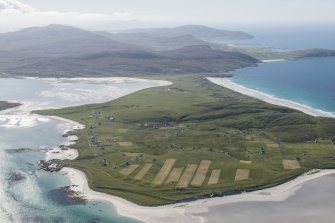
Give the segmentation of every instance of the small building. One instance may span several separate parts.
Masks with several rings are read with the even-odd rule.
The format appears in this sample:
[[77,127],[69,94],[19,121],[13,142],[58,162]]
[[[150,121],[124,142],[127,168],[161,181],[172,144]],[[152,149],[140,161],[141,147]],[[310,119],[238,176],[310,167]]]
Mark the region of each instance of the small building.
[[109,164],[107,159],[103,159],[101,162],[102,165],[104,166],[108,166]]

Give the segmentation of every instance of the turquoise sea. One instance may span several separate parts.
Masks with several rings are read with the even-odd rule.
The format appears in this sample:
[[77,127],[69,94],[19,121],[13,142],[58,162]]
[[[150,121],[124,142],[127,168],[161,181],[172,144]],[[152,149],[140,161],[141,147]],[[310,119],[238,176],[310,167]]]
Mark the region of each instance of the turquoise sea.
[[231,80],[234,82],[249,88],[283,99],[306,105],[310,107],[328,112],[331,112],[335,114],[335,57],[330,57],[326,58],[316,58],[285,61],[279,61],[260,64],[258,67],[254,67],[242,69],[233,72],[234,76]]
[[[45,158],[45,154],[40,149],[52,149],[56,146],[65,143],[69,140],[63,137],[64,132],[72,129],[74,124],[48,117],[31,115],[30,111],[38,108],[59,107],[107,101],[130,93],[137,90],[158,85],[156,81],[141,81],[133,80],[96,83],[85,81],[64,81],[17,79],[0,79],[0,100],[19,101],[23,103],[22,107],[0,112],[0,223],[129,223],[134,223],[138,221],[119,216],[111,204],[100,202],[89,202],[85,205],[65,205],[61,202],[62,194],[58,189],[71,185],[70,181],[60,173],[50,173],[39,170],[38,161]],[[19,148],[29,148],[35,151],[19,153],[14,151]],[[49,196],[56,193],[56,200]],[[16,175],[24,178],[14,180]]]
[[[22,147],[39,148],[42,146],[51,148],[54,146],[64,142],[64,138],[61,137],[66,124],[60,121],[54,120],[50,120],[47,122],[38,124],[37,126],[24,128],[4,128],[0,127],[0,180],[5,183],[0,186],[0,222],[5,223],[9,222],[36,223],[93,223],[104,222],[127,223],[135,223],[135,221],[118,216],[114,209],[110,204],[98,202],[90,202],[86,205],[65,206],[52,200],[49,195],[50,191],[66,186],[70,186],[70,181],[59,173],[48,173],[38,169],[37,161],[45,157],[41,152],[16,153],[9,153],[6,151]],[[12,183],[8,182],[8,177],[13,173],[18,173],[26,177],[22,182]]]

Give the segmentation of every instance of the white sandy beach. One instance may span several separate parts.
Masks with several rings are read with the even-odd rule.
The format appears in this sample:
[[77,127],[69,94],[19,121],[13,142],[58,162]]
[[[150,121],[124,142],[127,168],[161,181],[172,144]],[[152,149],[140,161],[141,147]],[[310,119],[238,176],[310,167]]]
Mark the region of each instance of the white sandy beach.
[[160,80],[144,79],[125,77],[86,77],[66,78],[50,78],[30,77],[24,77],[25,79],[36,80],[40,80],[49,81],[55,83],[68,82],[66,83],[77,82],[86,82],[94,84],[105,84],[133,82],[138,83],[150,83],[154,82],[158,85],[156,86],[161,86],[170,85],[171,83],[172,82]]
[[281,62],[286,60],[284,59],[272,59],[268,60],[263,60],[260,62],[265,63],[277,62]]
[[218,78],[208,77],[207,79],[211,82],[237,92],[245,95],[251,97],[256,98],[268,103],[275,105],[287,107],[292,109],[301,111],[307,114],[317,117],[335,117],[335,115],[329,112],[327,112],[320,110],[301,104],[290,101],[283,99],[277,98],[268,94],[266,94],[256,90],[250,89],[235,83],[230,80],[231,79],[225,78]]
[[46,152],[45,153],[45,160],[47,161],[56,159],[63,160],[75,160],[78,156],[79,155],[77,150],[75,149],[70,149],[70,148],[66,150],[62,150],[59,148],[54,148],[56,149],[49,150]]
[[293,180],[278,186],[271,188],[248,193],[217,198],[199,200],[192,202],[169,205],[157,207],[146,207],[140,206],[118,197],[93,191],[88,186],[85,174],[78,170],[70,168],[64,168],[60,171],[71,180],[72,190],[81,193],[85,198],[89,200],[110,202],[116,209],[120,215],[133,218],[148,223],[155,223],[159,222],[164,223],[169,223],[173,222],[180,223],[203,223],[208,221],[200,215],[208,212],[210,207],[220,206],[221,205],[241,202],[256,201],[260,202],[273,201],[277,202],[284,201],[295,194],[295,193],[304,183],[317,178],[331,174],[335,174],[335,170],[316,170],[312,173],[307,173]]

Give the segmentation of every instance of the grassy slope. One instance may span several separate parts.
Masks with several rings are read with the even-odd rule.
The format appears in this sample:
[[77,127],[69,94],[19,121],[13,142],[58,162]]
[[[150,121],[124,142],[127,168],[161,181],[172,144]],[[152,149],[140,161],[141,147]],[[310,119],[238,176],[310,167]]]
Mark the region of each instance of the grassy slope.
[[[335,138],[335,120],[324,118],[315,118],[293,110],[267,104],[247,97],[215,85],[200,76],[185,76],[168,77],[174,84],[170,86],[148,89],[141,91],[107,103],[40,112],[46,115],[55,115],[75,120],[86,125],[88,129],[82,130],[79,134],[79,141],[74,147],[79,150],[80,155],[78,160],[67,162],[67,165],[83,170],[88,176],[90,187],[95,190],[117,195],[139,204],[146,205],[160,205],[191,197],[242,188],[258,188],[280,183],[309,169],[335,167],[335,161],[329,160],[330,156],[335,155],[335,146],[330,143],[329,139]],[[183,167],[190,163],[198,163],[205,158],[213,161],[210,169],[222,169],[222,174],[218,185],[190,188],[183,190],[176,190],[174,184],[168,185],[156,186],[151,183],[166,158],[176,158],[177,162],[174,167]],[[139,169],[128,177],[119,174],[120,169],[113,169],[111,164],[119,164],[132,158],[122,152],[131,152],[145,154],[141,161],[130,161],[134,164],[153,163],[152,167],[142,181],[137,181],[133,179]],[[132,146],[121,146],[116,143],[110,146],[88,147],[88,135],[96,136],[98,140],[116,139],[126,142],[133,142]],[[300,156],[302,169],[289,171],[282,168],[282,159],[294,159]],[[234,182],[235,173],[237,168],[247,168],[251,170],[251,178],[245,181]],[[281,142],[280,148],[267,148],[267,144]],[[322,138],[328,140],[317,143],[306,143],[317,138]],[[241,159],[254,161],[251,165],[238,163]],[[106,167],[101,166],[101,159],[107,159],[110,165]],[[260,155],[261,146],[267,149],[265,155]],[[103,112],[94,118],[94,112]],[[114,121],[109,121],[108,116],[115,117]],[[140,127],[144,122],[149,127]],[[207,173],[206,183],[209,177]],[[172,149],[171,144],[175,145]]]

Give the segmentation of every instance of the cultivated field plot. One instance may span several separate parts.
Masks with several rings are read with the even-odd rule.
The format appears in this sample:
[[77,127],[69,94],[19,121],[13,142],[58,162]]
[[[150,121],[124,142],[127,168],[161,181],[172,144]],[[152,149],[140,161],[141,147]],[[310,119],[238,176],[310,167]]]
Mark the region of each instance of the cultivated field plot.
[[117,143],[121,146],[128,147],[126,146],[131,146],[134,144],[131,142],[119,142]]
[[171,183],[175,183],[178,182],[183,172],[184,168],[183,167],[181,168],[175,168],[172,170],[165,183],[167,184]]
[[301,168],[300,163],[296,160],[284,160],[282,161],[284,169],[291,170],[299,169]]
[[212,172],[208,182],[208,185],[214,185],[218,184],[221,173],[221,170],[219,169],[216,169],[212,170]]
[[176,161],[176,159],[167,159],[162,167],[156,176],[153,182],[155,184],[163,184],[163,183],[169,174],[173,166]]
[[135,153],[123,152],[122,155],[132,157],[136,157],[140,155],[140,153]]
[[249,140],[253,140],[253,137],[250,135],[248,135],[244,137],[246,138],[244,139]]
[[138,172],[134,178],[134,179],[139,180],[143,179],[143,178],[150,169],[152,166],[152,164],[145,164],[143,168]]
[[240,163],[243,164],[251,164],[253,162],[251,161],[240,160]]
[[279,144],[275,143],[268,143],[267,146],[267,148],[279,148]]
[[136,170],[139,166],[140,165],[131,165],[129,166],[124,168],[119,172],[123,175],[129,176],[127,175],[129,175]]
[[194,175],[194,174],[197,169],[198,165],[196,164],[188,164],[188,165],[185,170],[178,183],[176,187],[179,188],[187,188]]
[[203,183],[205,179],[209,168],[212,161],[208,160],[202,160],[193,179],[191,183],[192,186],[196,186],[198,187],[202,186]]
[[235,181],[240,181],[249,179],[250,171],[249,169],[237,169],[235,177]]

